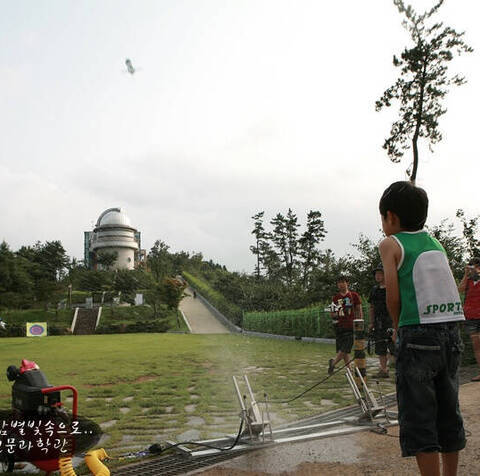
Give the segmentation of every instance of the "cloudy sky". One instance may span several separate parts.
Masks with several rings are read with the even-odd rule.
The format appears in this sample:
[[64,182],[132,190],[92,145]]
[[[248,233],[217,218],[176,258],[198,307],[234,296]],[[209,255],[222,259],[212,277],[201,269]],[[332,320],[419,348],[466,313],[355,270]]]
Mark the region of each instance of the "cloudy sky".
[[[37,241],[60,239],[70,256],[83,258],[83,236],[105,208],[122,206],[141,233],[146,250],[159,238],[174,250],[201,251],[206,257],[235,270],[252,271],[254,262],[250,252],[252,215],[263,209],[268,220],[291,207],[304,224],[308,210],[321,210],[328,233],[325,245],[341,255],[349,250],[361,231],[375,239],[379,234],[378,198],[391,181],[404,179],[410,157],[400,165],[392,164],[381,147],[395,115],[393,111],[375,112],[373,103],[397,77],[391,58],[410,42],[393,1],[245,0],[0,0],[0,235],[14,250]],[[447,0],[437,17],[466,34],[466,40],[477,51],[452,62],[451,69],[466,74],[469,84],[452,90],[447,100],[448,113],[439,123],[445,137],[433,153],[423,153],[417,182],[430,193],[430,225],[454,217],[456,208],[464,208],[469,216],[479,214],[478,113],[480,102],[480,5],[478,0]],[[133,76],[126,73],[124,62],[127,56],[140,71]],[[433,5],[433,0],[411,0],[418,11]]]

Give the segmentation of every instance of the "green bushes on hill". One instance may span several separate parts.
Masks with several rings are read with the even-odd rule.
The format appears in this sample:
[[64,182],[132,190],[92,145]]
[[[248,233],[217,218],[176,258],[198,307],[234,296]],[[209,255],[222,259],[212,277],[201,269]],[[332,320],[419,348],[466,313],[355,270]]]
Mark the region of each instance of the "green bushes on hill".
[[219,311],[234,324],[238,326],[242,326],[242,311],[240,307],[230,302],[220,293],[214,289],[205,281],[185,271],[182,274],[191,287],[195,289],[211,303]]

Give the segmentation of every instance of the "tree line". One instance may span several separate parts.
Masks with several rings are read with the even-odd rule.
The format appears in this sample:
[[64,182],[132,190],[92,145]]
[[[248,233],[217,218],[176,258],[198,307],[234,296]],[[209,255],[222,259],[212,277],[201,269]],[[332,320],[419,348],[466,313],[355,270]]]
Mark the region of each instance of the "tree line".
[[[336,290],[336,279],[340,274],[348,276],[352,288],[366,297],[373,283],[372,271],[379,262],[378,241],[362,233],[352,245],[352,251],[338,257],[331,249],[321,247],[327,232],[321,213],[317,210],[308,211],[303,227],[294,211],[290,209],[285,213],[278,213],[267,222],[263,210],[252,217],[253,222],[251,251],[255,258],[255,266],[251,273],[230,272],[225,266],[203,258],[200,252],[172,252],[167,244],[160,240],[155,241],[147,256],[146,269],[126,270],[88,270],[82,261],[68,256],[60,241],[37,242],[32,246],[24,246],[13,252],[5,242],[0,244],[0,308],[28,308],[53,305],[65,298],[67,290],[121,292],[124,300],[132,302],[136,292],[141,291],[155,311],[162,305],[177,307],[184,291],[175,278],[185,270],[204,280],[229,301],[245,311],[295,309],[328,301]],[[480,255],[479,216],[469,218],[460,208],[453,219],[444,219],[439,224],[428,227],[428,231],[440,241],[446,250],[456,279],[462,278],[465,263],[473,257]]]

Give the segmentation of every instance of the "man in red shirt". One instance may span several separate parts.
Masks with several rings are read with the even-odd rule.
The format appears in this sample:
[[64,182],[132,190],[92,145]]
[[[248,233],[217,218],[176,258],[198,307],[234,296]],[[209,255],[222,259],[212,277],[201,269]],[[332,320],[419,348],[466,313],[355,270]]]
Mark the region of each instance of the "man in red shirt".
[[[461,280],[458,291],[465,294],[464,307],[464,313],[466,320],[464,324],[466,330],[470,335],[475,357],[480,367],[480,258],[475,257],[466,267],[464,276]],[[471,380],[480,382],[480,374]]]
[[335,358],[329,360],[328,371],[329,375],[333,374],[335,365],[343,359],[346,365],[350,362],[350,354],[353,344],[353,323],[354,319],[363,319],[363,315],[360,296],[355,292],[349,290],[349,284],[347,278],[340,275],[337,279],[337,287],[339,291],[332,299],[333,303],[337,306],[341,306],[338,311],[331,313],[332,317],[336,323],[335,327],[336,335],[336,350],[337,354]]

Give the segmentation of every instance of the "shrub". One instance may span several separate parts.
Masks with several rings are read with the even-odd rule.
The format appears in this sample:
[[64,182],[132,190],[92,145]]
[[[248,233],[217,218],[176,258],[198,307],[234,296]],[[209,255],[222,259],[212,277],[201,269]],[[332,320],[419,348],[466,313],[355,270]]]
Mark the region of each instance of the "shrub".
[[108,323],[99,325],[94,333],[98,334],[106,334],[129,333],[161,333],[166,332],[170,329],[170,325],[167,319],[158,319],[160,320],[144,321],[138,321],[131,323]]

